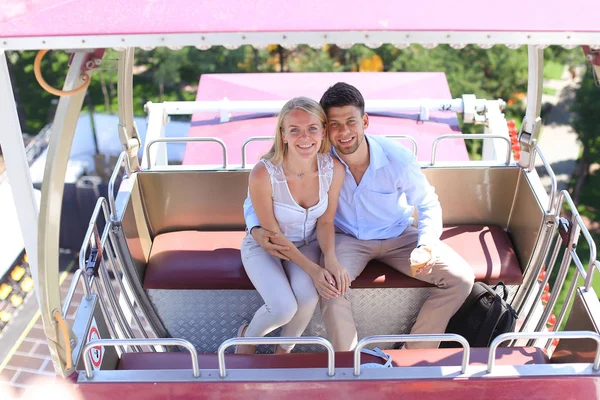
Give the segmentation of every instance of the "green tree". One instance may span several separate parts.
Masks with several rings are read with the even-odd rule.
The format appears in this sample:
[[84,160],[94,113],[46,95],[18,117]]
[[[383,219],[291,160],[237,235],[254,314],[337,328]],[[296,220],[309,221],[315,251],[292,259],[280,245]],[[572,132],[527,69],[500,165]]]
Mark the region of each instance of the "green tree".
[[343,67],[339,61],[335,58],[330,56],[327,50],[321,49],[313,49],[308,46],[304,45],[300,46],[288,56],[288,63],[289,71],[294,72],[338,72],[343,71]]
[[572,125],[578,136],[578,138],[582,145],[582,152],[576,172],[576,184],[573,190],[572,197],[576,205],[577,204],[590,169],[591,164],[600,162],[600,114],[597,110],[600,99],[600,90],[595,84],[593,74],[591,68],[588,68],[576,93],[574,102],[572,106],[572,110],[576,115],[572,121]]

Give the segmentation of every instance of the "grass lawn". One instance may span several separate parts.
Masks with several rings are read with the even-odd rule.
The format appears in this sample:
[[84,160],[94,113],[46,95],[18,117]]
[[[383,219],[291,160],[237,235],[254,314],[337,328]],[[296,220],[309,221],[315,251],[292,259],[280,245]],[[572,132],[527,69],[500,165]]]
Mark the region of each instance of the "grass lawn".
[[554,96],[557,94],[557,90],[554,88],[548,87],[544,87],[543,90],[543,94]]
[[[587,181],[583,187],[581,196],[578,207],[580,214],[583,218],[593,222],[600,223],[600,171],[596,171],[595,173],[589,176]],[[576,268],[573,262],[554,310],[556,316],[558,317],[560,310],[564,303],[569,287],[572,282]],[[589,247],[583,235],[581,235],[579,241],[577,253],[587,271],[590,258]],[[600,295],[600,273],[596,272],[593,279],[592,284],[597,295]],[[600,244],[600,229],[593,226],[590,232],[597,246]],[[558,271],[558,265],[559,259],[552,275],[555,276]],[[578,284],[579,287],[584,284],[583,280],[580,276]]]
[[543,74],[544,79],[552,79],[557,80],[561,79],[563,71],[565,70],[565,65],[554,61],[549,61],[544,63],[544,67]]

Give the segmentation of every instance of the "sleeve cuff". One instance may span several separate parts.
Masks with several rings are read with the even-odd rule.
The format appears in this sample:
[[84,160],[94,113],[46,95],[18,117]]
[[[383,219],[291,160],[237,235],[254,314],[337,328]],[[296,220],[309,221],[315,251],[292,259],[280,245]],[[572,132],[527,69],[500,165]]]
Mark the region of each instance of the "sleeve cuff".
[[418,239],[417,246],[424,245],[429,246],[433,246],[439,243],[440,239],[434,235],[428,234],[420,234]]
[[260,226],[260,224],[258,220],[254,215],[251,215],[246,218],[247,231],[250,232],[251,229],[255,227]]

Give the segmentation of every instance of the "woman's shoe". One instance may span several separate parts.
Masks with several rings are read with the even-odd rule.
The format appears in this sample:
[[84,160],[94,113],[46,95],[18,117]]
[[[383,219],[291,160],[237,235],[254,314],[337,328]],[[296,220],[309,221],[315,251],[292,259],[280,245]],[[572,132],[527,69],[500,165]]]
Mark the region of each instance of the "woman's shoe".
[[276,345],[275,349],[274,354],[287,354],[291,353],[291,349],[287,350],[281,347],[281,345]]
[[[237,354],[255,354],[256,350],[256,345],[237,345],[236,344],[234,353]],[[248,324],[242,324],[239,328],[237,333],[237,337],[245,337],[245,333],[248,327]]]

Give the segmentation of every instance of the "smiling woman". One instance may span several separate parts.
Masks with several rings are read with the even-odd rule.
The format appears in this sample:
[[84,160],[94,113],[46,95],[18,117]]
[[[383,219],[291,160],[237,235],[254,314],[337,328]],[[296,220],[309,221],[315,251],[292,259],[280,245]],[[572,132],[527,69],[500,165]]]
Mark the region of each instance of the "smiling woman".
[[[262,231],[266,231],[272,234],[266,241],[279,246],[277,250],[269,251],[265,249],[264,236],[247,235],[243,242],[241,250],[244,267],[250,279],[266,303],[257,311],[249,325],[243,324],[238,331],[238,336],[256,337],[265,335],[282,326],[282,335],[293,337],[301,336],[311,319],[320,296],[324,298],[336,297],[342,293],[341,287],[335,288],[335,279],[331,272],[319,265],[322,250],[325,258],[330,257],[333,263],[337,264],[335,253],[333,219],[344,174],[341,164],[332,158],[326,132],[326,115],[317,101],[302,97],[289,100],[281,110],[276,127],[275,140],[270,152],[254,167],[249,179],[249,196],[244,205],[250,234],[259,223]],[[294,344],[281,344],[276,348],[275,353],[290,353]],[[257,346],[246,345],[237,347],[237,353],[254,353]],[[248,215],[254,214],[258,221],[254,224]]]

